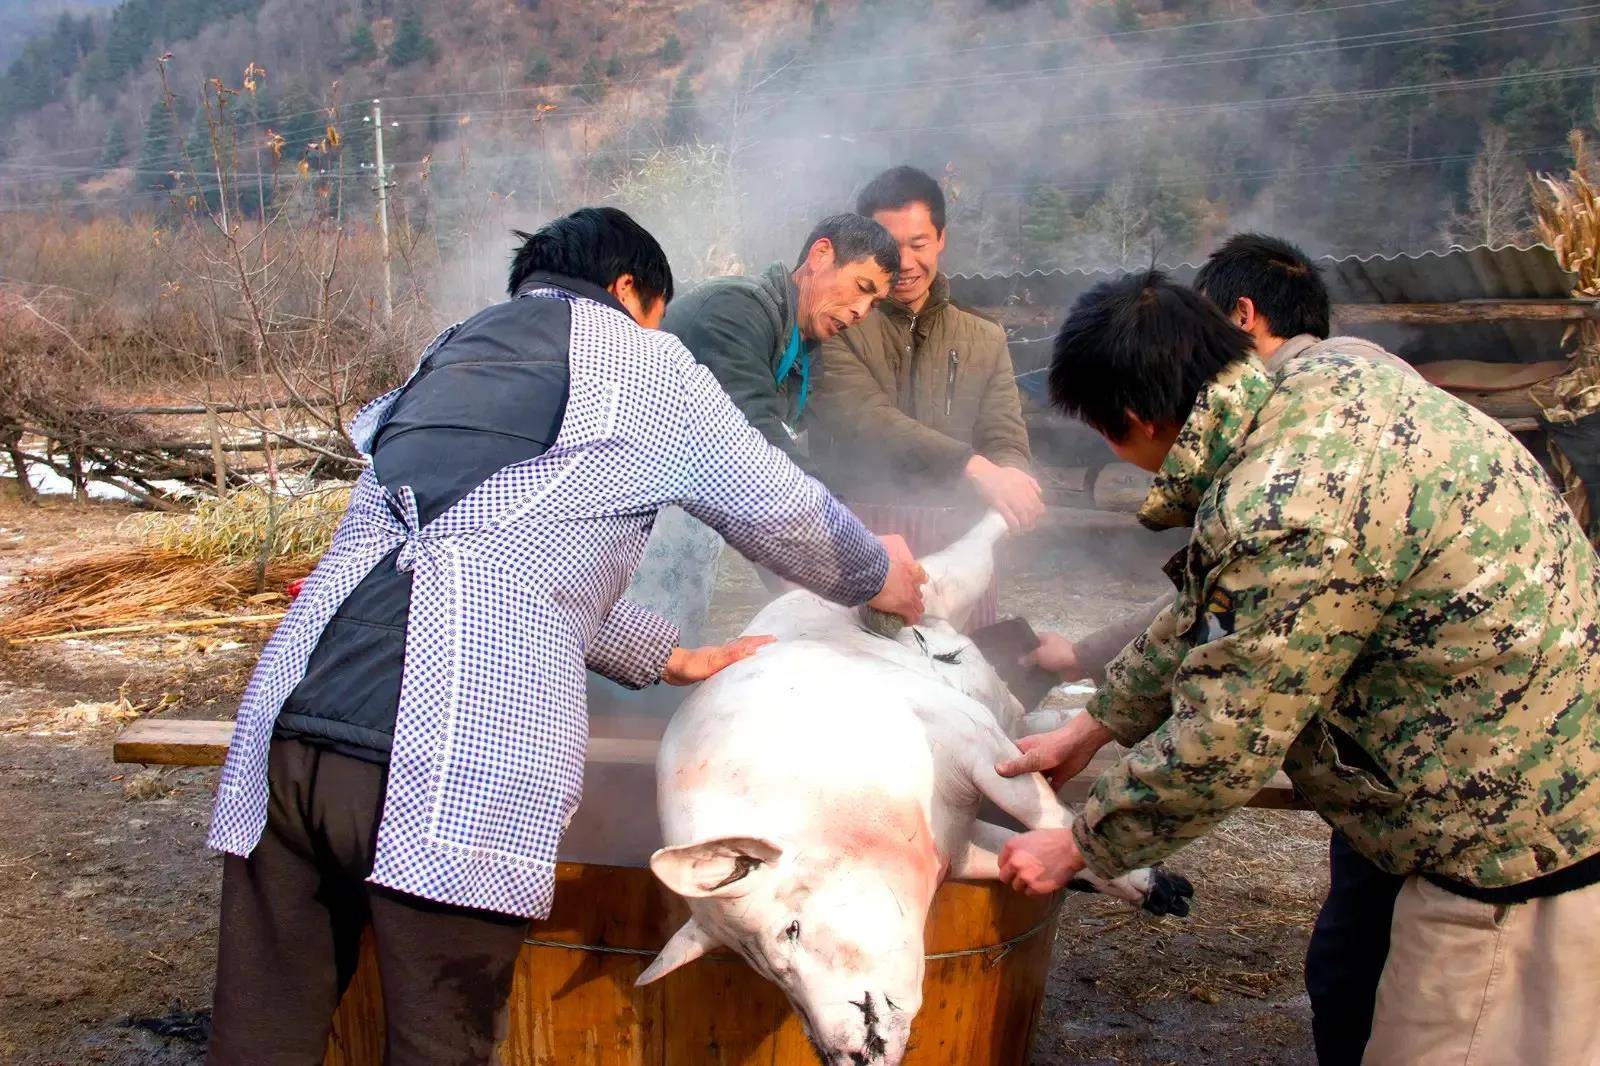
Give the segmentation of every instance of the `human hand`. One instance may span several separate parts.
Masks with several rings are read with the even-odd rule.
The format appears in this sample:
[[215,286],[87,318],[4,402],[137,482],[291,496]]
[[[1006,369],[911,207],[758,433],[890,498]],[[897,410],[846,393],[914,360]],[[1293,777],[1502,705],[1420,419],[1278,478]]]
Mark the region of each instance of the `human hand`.
[[1083,770],[1102,747],[1112,739],[1111,732],[1085,712],[1077,715],[1063,726],[1050,732],[1023,737],[1017,744],[1023,755],[996,764],[995,770],[1000,776],[1010,778],[1033,772],[1044,773],[1053,790],[1057,790]]
[[875,610],[900,617],[908,624],[914,625],[921,621],[924,609],[921,587],[927,580],[926,572],[911,552],[904,538],[890,533],[879,538],[889,556],[890,566],[881,590],[867,605]]
[[999,859],[999,875],[1001,880],[1017,891],[1032,895],[1048,895],[1065,887],[1086,865],[1070,829],[1047,829],[1025,832],[1013,837],[1002,848]]
[[1059,634],[1045,631],[1040,637],[1039,647],[1022,658],[1021,663],[1026,666],[1037,666],[1058,675],[1063,681],[1076,681],[1088,678],[1090,673],[1081,666],[1075,645]]
[[964,472],[987,503],[1004,517],[1010,530],[1016,532],[1031,530],[1044,513],[1045,507],[1041,489],[1037,481],[1025,471],[1016,468],[1000,466],[980,455],[974,455],[968,460]]
[[752,655],[762,647],[776,641],[777,637],[762,635],[741,637],[725,644],[705,646],[692,649],[676,648],[671,652],[663,670],[662,680],[668,684],[681,686],[703,681],[729,666]]

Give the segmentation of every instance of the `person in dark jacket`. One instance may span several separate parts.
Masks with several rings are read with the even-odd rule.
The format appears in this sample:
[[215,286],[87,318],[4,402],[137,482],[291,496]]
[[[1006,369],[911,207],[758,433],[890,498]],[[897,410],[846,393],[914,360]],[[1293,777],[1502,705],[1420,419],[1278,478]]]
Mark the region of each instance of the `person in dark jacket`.
[[679,337],[697,361],[708,367],[752,425],[772,443],[809,470],[800,441],[805,410],[814,385],[812,363],[815,347],[862,320],[877,301],[888,295],[900,265],[897,243],[879,223],[853,213],[825,217],[809,234],[794,268],[777,261],[756,275],[711,278],[671,304],[661,327]]

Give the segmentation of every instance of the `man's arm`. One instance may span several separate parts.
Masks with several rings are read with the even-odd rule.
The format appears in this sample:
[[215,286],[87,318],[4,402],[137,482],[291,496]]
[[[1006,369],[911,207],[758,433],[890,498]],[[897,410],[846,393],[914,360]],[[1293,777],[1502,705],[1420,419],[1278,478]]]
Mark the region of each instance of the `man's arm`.
[[1383,616],[1394,592],[1386,577],[1343,540],[1306,530],[1266,535],[1238,543],[1212,575],[1209,600],[1199,618],[1205,632],[1172,677],[1172,714],[1100,778],[1072,831],[1079,853],[1096,874],[1110,878],[1153,863],[1205,832],[1254,795],[1280,767],[1289,745],[1330,699]]
[[685,359],[682,363],[683,417],[679,501],[685,511],[709,525],[749,559],[833,601],[854,606],[878,596],[890,574],[890,560],[882,543],[842,504],[753,429],[707,369]]
[[1104,685],[1110,664],[1134,641],[1149,631],[1163,610],[1175,604],[1175,593],[1170,592],[1136,609],[1123,619],[1106,626],[1072,643],[1073,663],[1077,676],[1067,680],[1090,679]]
[[768,313],[754,296],[729,289],[707,299],[699,313],[680,327],[679,338],[697,361],[708,368],[748,422],[771,443],[795,459],[799,446],[784,427],[786,404],[773,377],[768,355],[777,342]]
[[668,659],[678,644],[679,632],[676,626],[645,608],[626,599],[617,599],[599,629],[592,636],[586,650],[586,667],[630,689],[641,689],[661,681]]
[[1088,714],[1108,729],[1119,743],[1128,746],[1138,743],[1159,726],[1172,712],[1171,690],[1174,678],[1190,648],[1184,633],[1179,632],[1174,604],[1169,601],[1160,606],[1144,631],[1122,646],[1122,650],[1105,666],[1103,682],[1086,707]]
[[974,428],[974,446],[977,451],[998,465],[1026,469],[1031,464],[1031,451],[1026,424],[1022,414],[1019,389],[1016,384],[1014,367],[1002,331],[993,341],[998,350],[995,355],[994,368],[987,383]]
[[887,458],[896,468],[937,477],[958,478],[974,449],[916,420],[898,409],[892,397],[882,389],[856,348],[862,341],[855,331],[846,331],[823,344],[819,350],[820,371],[815,394],[808,409],[819,426],[842,441],[858,443]]

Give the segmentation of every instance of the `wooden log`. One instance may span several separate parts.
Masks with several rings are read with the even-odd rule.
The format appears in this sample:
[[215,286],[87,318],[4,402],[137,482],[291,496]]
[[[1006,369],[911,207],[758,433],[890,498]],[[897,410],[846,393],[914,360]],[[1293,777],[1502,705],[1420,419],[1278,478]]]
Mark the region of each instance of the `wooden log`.
[[1478,323],[1501,321],[1600,321],[1600,302],[1580,299],[1482,300],[1440,303],[1337,304],[1333,308],[1333,318],[1340,323],[1390,323],[1412,325],[1440,325]]

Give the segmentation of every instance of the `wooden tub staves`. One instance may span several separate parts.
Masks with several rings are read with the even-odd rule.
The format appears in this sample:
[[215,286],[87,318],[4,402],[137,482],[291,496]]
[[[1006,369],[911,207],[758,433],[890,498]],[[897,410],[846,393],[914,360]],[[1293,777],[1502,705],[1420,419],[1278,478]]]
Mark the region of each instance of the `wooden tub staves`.
[[[645,868],[563,863],[559,869],[555,908],[549,920],[532,925],[517,967],[500,1061],[511,1066],[815,1066],[815,1056],[783,994],[733,954],[711,954],[642,989],[632,984],[689,913]],[[1027,1061],[1050,964],[1058,900],[1023,897],[999,886],[951,883],[940,888],[928,921],[924,1005],[915,1023],[907,1066],[1019,1066]],[[382,1008],[373,952],[365,944],[359,969],[336,1017],[325,1066],[379,1066],[382,1060]]]

